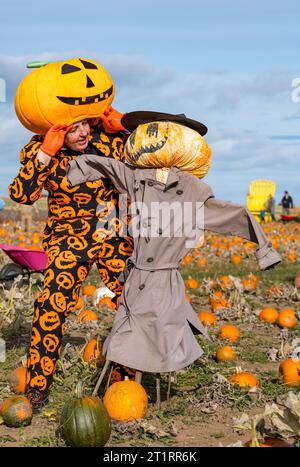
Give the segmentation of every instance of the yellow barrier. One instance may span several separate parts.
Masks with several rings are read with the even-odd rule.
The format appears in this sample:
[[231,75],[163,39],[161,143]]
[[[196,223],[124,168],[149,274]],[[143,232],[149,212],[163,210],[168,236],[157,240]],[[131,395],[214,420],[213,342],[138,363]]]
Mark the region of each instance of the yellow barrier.
[[[270,194],[275,198],[275,191],[276,187],[275,183],[270,180],[255,180],[250,183],[250,189],[247,198],[247,206],[248,208],[260,223],[261,217],[260,215],[261,211],[266,210],[268,205],[268,199]],[[264,220],[266,222],[271,222],[272,220],[270,212],[266,212]]]

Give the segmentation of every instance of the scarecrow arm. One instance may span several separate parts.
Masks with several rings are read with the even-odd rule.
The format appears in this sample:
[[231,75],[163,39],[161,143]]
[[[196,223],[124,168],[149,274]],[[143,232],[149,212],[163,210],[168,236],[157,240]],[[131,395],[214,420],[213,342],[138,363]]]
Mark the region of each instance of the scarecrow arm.
[[22,165],[18,174],[8,188],[9,195],[13,201],[23,204],[31,205],[41,197],[44,186],[51,168],[51,163],[47,166],[40,161],[37,157],[38,151],[42,143],[42,139],[38,136],[34,136],[31,140],[21,151],[20,158]]
[[204,205],[204,229],[220,234],[227,235],[238,236],[252,242],[256,243],[258,247],[254,254],[262,271],[270,268],[281,262],[281,258],[277,251],[272,248],[272,244],[268,240],[262,228],[248,209],[243,206],[229,202],[224,201],[213,198],[209,198]]
[[126,166],[124,163],[112,158],[105,158],[98,155],[91,155],[88,154],[79,156],[68,164],[67,169],[67,176],[71,185],[79,184],[88,181],[96,180],[102,178],[109,178],[120,193],[130,194],[131,188],[133,185],[133,170]]

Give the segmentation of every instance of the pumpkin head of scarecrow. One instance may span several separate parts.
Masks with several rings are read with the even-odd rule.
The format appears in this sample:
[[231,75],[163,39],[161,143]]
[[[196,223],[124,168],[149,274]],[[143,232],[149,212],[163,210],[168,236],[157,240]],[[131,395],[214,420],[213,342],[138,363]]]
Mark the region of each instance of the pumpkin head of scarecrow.
[[203,178],[207,173],[210,167],[211,159],[211,149],[203,137],[207,130],[206,126],[199,122],[186,118],[184,114],[179,115],[165,114],[157,112],[132,112],[124,115],[121,121],[125,128],[132,132],[125,145],[125,160],[131,165],[141,168],[166,168],[177,167],[181,170],[191,173],[199,178]]
[[115,94],[115,87],[111,77],[101,65],[91,59],[74,58],[66,61],[52,62],[30,72],[20,83],[15,98],[15,110],[20,121],[30,131],[40,134],[45,134],[51,126],[58,123],[68,125],[88,119],[98,118],[110,106]]

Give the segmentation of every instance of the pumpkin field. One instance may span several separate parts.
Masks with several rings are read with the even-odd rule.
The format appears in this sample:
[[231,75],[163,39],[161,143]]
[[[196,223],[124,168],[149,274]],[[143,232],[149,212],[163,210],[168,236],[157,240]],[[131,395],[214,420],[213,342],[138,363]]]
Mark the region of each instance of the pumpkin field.
[[[142,377],[143,392],[133,385],[117,400],[113,394],[106,394],[107,375],[98,391],[112,417],[110,431],[109,422],[101,424],[101,435],[107,446],[166,446],[170,447],[233,446],[283,445],[300,446],[300,222],[275,222],[262,225],[274,248],[282,255],[282,263],[273,269],[260,273],[254,255],[255,245],[236,237],[223,237],[208,233],[202,246],[193,250],[184,260],[180,270],[186,286],[186,295],[199,319],[206,325],[211,339],[207,340],[201,334],[197,338],[205,353],[193,365],[172,375],[162,374],[160,384],[161,405],[158,409],[155,375],[145,373]],[[76,390],[91,397],[105,361],[101,354],[101,346],[112,325],[115,312],[108,297],[97,301],[96,289],[103,285],[94,267],[82,287],[80,300],[66,322],[63,347],[57,367],[48,405],[39,413],[34,415],[28,426],[10,427],[3,420],[4,409],[1,405],[0,446],[67,446],[66,438],[58,428],[65,403],[74,397]],[[6,343],[6,356],[0,363],[0,403],[15,394],[22,395],[25,383],[26,351],[29,344],[34,300],[42,292],[43,276],[39,272],[29,276],[18,276],[10,285],[0,281],[0,336]],[[29,229],[25,233],[19,210],[10,203],[0,214],[0,243],[39,248],[46,215],[45,207],[40,203]],[[125,397],[132,397],[141,410],[136,420],[128,418]],[[1,250],[0,255],[0,267],[11,261]],[[14,417],[23,415],[24,407],[20,407]]]

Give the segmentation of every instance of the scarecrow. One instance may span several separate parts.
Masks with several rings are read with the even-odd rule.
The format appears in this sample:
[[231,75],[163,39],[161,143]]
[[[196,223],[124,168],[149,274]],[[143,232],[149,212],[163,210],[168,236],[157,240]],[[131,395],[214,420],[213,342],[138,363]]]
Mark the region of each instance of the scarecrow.
[[131,237],[122,235],[126,221],[118,219],[118,193],[109,179],[96,180],[73,187],[69,184],[66,175],[66,165],[86,151],[98,157],[122,161],[126,136],[120,121],[121,114],[110,106],[115,92],[115,86],[110,76],[97,62],[87,59],[76,58],[65,61],[50,63],[30,72],[22,81],[16,93],[15,106],[17,115],[24,126],[31,131],[37,133],[21,151],[20,156],[22,167],[9,187],[10,197],[19,204],[32,205],[42,196],[44,188],[48,193],[48,218],[43,234],[43,247],[48,257],[48,263],[44,275],[44,288],[34,304],[34,313],[30,346],[28,353],[26,394],[36,413],[46,403],[61,348],[65,320],[77,303],[81,286],[95,263],[104,283],[116,296],[112,299],[115,307],[123,289],[118,277],[132,251],[133,243]]
[[[281,261],[280,257],[268,241],[262,229],[248,209],[239,205],[215,199],[211,188],[200,179],[207,173],[210,163],[210,149],[202,136],[208,131],[205,126],[182,115],[174,115],[151,112],[133,112],[124,115],[121,121],[125,128],[132,132],[125,145],[126,163],[111,159],[98,158],[93,155],[85,155],[70,162],[67,171],[69,181],[73,187],[108,176],[119,192],[127,194],[130,198],[134,225],[138,227],[133,233],[134,249],[132,256],[127,261],[126,268],[123,274],[125,283],[112,329],[104,345],[104,353],[109,360],[143,371],[156,373],[177,371],[194,362],[203,352],[193,334],[201,333],[208,337],[207,333],[185,296],[185,286],[178,269],[182,260],[198,240],[202,230],[207,230],[221,234],[238,236],[256,243],[258,247],[255,254],[261,270],[268,269]],[[189,216],[183,216],[187,207]],[[170,212],[168,207],[176,205]]]

